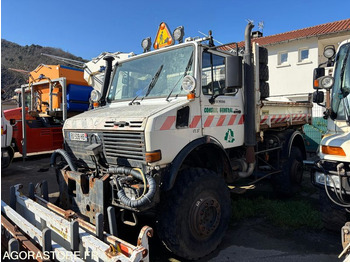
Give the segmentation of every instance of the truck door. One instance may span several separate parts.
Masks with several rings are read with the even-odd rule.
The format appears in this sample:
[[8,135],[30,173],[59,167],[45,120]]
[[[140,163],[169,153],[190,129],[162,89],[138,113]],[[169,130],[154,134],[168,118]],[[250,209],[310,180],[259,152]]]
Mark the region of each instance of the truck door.
[[[226,74],[225,65],[225,56],[219,53],[215,53],[211,51],[203,51],[202,56],[202,73],[201,77],[202,93],[201,97],[202,113],[202,122],[203,134],[214,137],[226,148],[236,147],[243,145],[244,139],[244,121],[243,90],[239,89],[227,90],[225,83]],[[214,103],[210,103],[211,98],[215,98]]]

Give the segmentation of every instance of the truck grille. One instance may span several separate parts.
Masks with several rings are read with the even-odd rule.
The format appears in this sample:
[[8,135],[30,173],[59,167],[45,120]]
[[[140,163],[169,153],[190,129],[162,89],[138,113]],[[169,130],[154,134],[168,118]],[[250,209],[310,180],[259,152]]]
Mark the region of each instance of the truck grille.
[[76,160],[83,160],[88,166],[93,167],[95,166],[90,157],[87,153],[85,148],[96,141],[90,141],[92,136],[97,136],[101,139],[98,143],[102,143],[104,152],[106,159],[109,164],[117,164],[124,165],[131,164],[131,161],[141,162],[145,163],[145,150],[144,133],[142,132],[119,131],[107,132],[101,132],[87,133],[88,141],[73,141],[69,140],[69,136],[66,130],[66,149],[69,154]]
[[138,160],[145,161],[145,147],[144,136],[143,132],[103,132],[103,140],[105,153],[107,158],[125,158],[133,160]]

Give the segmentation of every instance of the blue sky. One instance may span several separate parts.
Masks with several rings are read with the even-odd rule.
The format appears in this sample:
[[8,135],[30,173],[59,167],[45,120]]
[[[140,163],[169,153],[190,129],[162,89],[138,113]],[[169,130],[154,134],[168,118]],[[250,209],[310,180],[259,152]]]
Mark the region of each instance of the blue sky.
[[185,37],[202,36],[198,31],[206,33],[211,29],[213,32],[213,38],[225,43],[243,40],[245,27],[247,18],[253,20],[256,26],[253,30],[258,29],[258,22],[264,21],[264,27],[263,32],[265,36],[271,35],[344,19],[350,18],[350,1],[299,0],[289,1],[264,1],[208,0],[194,1],[188,0],[164,1],[116,0],[69,0],[1,0],[1,38],[23,45],[35,44],[45,46],[56,47],[87,59],[95,57],[104,51],[115,52],[119,51],[141,53],[142,49],[140,44],[142,39],[149,36],[154,40],[159,24],[164,21],[173,30],[180,25],[185,26]]

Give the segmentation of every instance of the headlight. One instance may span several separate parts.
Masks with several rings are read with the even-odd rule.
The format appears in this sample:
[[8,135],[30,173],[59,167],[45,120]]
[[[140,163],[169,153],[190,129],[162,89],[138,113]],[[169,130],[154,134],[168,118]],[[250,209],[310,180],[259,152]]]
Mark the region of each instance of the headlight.
[[[339,189],[340,187],[340,183],[339,176],[333,175],[329,176],[328,174],[327,176],[327,186],[329,186],[334,188],[334,186]],[[316,183],[324,185],[325,183],[325,175],[323,173],[317,172],[315,174],[315,181]]]
[[320,82],[320,87],[326,89],[331,89],[334,83],[334,78],[330,76],[323,76],[325,77],[321,77]]
[[335,53],[335,47],[332,45],[328,45],[330,46],[326,46],[324,50],[324,53],[323,53],[325,57],[329,59],[333,57],[334,57]]
[[151,38],[149,37],[144,39],[143,38],[141,45],[144,51],[145,52],[149,51],[151,47]]
[[102,96],[100,92],[96,90],[92,90],[90,95],[90,99],[94,102],[98,102],[101,98],[101,96]]
[[192,92],[195,88],[196,86],[196,82],[193,76],[189,75],[186,75],[183,80],[182,83],[182,88],[188,93]]
[[174,39],[180,43],[184,42],[183,41],[184,33],[184,27],[182,26],[180,26],[176,28],[173,32]]

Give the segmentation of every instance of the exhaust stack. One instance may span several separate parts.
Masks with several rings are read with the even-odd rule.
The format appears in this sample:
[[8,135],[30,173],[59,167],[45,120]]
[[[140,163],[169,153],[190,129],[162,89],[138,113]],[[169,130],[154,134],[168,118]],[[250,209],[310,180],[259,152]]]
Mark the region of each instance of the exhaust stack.
[[104,106],[106,103],[106,97],[108,88],[110,81],[112,69],[112,63],[114,59],[115,58],[111,56],[107,56],[103,58],[106,62],[106,69],[103,86],[102,90],[101,105],[102,106]]
[[247,148],[246,151],[246,161],[248,164],[248,168],[247,172],[240,172],[239,177],[246,177],[250,176],[253,172],[255,167],[255,152],[256,138],[255,115],[255,107],[256,103],[255,98],[254,82],[253,80],[254,76],[253,72],[253,68],[251,40],[251,32],[254,25],[250,21],[245,30],[245,50],[244,57],[244,90],[245,112],[245,144]]

